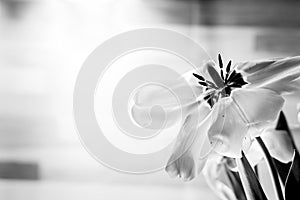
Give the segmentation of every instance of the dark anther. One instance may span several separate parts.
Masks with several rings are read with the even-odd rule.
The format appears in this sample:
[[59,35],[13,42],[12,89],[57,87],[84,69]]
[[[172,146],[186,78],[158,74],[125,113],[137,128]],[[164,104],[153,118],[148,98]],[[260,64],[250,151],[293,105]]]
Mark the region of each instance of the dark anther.
[[205,81],[204,77],[201,76],[195,73],[192,74],[197,78],[202,81]]
[[220,66],[221,72],[221,78],[224,80],[222,81],[226,80],[224,78],[223,65],[222,59],[220,54],[218,54],[219,68]]
[[229,74],[230,72],[231,64],[231,60],[230,60],[227,65],[226,70],[226,72],[225,83],[229,82],[228,81]]
[[213,92],[204,97],[204,98],[211,107],[217,102],[219,97],[226,97],[230,96],[231,93],[234,88],[241,88],[242,86],[247,84],[247,83],[243,78],[242,74],[237,72],[233,69],[231,70],[232,61],[230,60],[227,65],[225,70],[223,63],[222,58],[220,54],[218,54],[218,58],[220,71],[218,75],[218,73],[216,69],[208,68],[208,70],[212,70],[211,71],[210,75],[213,74],[212,78],[213,82],[207,80],[202,76],[195,73],[192,74],[200,81],[198,82],[201,86],[205,87],[205,90],[213,90]]
[[224,81],[225,79],[224,78],[223,71],[222,69],[221,72],[221,77]]
[[222,59],[220,54],[218,54],[218,59],[220,68],[222,69],[223,68],[223,64]]
[[225,87],[225,93],[229,96],[230,95],[232,90],[231,87]]
[[201,85],[206,87],[207,86],[209,85],[205,82],[199,81],[198,83]]
[[229,76],[227,80],[227,82],[230,82],[237,74],[235,70],[233,71],[232,72]]
[[227,67],[226,68],[226,73],[229,73],[231,65],[231,61],[232,63],[231,59],[228,63]]

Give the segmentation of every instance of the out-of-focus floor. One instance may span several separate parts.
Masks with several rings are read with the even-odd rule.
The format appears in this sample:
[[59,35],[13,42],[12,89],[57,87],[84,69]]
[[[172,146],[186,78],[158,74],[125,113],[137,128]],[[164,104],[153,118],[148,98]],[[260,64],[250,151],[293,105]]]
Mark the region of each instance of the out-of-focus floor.
[[[99,44],[115,34],[135,28],[146,27],[160,27],[174,30],[190,36],[204,47],[213,59],[220,51],[225,60],[231,59],[235,62],[247,60],[289,56],[300,54],[300,4],[296,1],[249,1],[245,0],[217,1],[145,0],[104,0],[100,1],[60,0],[0,0],[0,162],[21,164],[21,168],[16,167],[15,170],[22,169],[22,163],[38,168],[29,175],[20,173],[20,177],[25,176],[25,179],[0,179],[0,199],[12,200],[83,199],[105,199],[109,200],[124,199],[173,199],[217,199],[201,176],[191,183],[183,183],[179,180],[170,179],[165,172],[136,176],[118,173],[104,167],[91,158],[80,143],[73,124],[72,109],[72,93],[76,75],[87,55]],[[284,110],[289,114],[288,119],[291,124],[296,124],[296,105],[300,99],[299,94],[289,98]],[[9,171],[11,178],[16,171]]]

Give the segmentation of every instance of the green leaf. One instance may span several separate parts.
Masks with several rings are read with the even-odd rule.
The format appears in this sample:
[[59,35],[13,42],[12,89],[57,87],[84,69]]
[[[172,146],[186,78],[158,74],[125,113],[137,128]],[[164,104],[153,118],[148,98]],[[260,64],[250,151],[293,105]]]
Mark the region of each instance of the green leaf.
[[247,200],[245,192],[243,188],[243,187],[239,174],[237,172],[231,171],[226,165],[225,170],[226,174],[229,181],[236,197],[239,200]]
[[[278,118],[277,125],[276,124],[275,130],[279,130],[286,131],[292,143],[292,145],[298,155],[299,153],[296,147],[292,134],[288,125],[288,123],[284,114],[283,111],[281,111]],[[286,180],[288,176],[291,167],[291,163],[293,162],[285,163],[283,163],[274,158],[273,159],[273,160],[279,174],[282,183],[286,183]]]
[[280,181],[278,176],[278,172],[272,157],[271,156],[266,146],[263,141],[260,137],[257,137],[256,139],[263,151],[265,156],[270,170],[272,174],[272,179],[274,183],[275,189],[276,192],[279,200],[284,200],[283,193],[281,188]]
[[236,159],[239,172],[241,179],[241,180],[243,184],[247,199],[250,200],[267,200],[267,198],[260,184],[256,175],[248,161],[243,152],[242,153],[242,158],[238,159]]
[[296,197],[299,196],[300,184],[300,156],[299,154],[295,149],[293,157],[292,165],[289,172],[286,182],[285,187],[285,200],[295,200]]
[[294,153],[292,162],[291,164],[289,163],[285,164],[274,160],[280,176],[283,183],[285,183],[285,200],[293,200],[298,195],[300,187],[300,156],[294,141],[293,136],[288,125],[288,123],[285,116],[283,112],[281,110],[279,117],[276,128],[276,130],[286,130],[292,142],[292,145],[294,149]]
[[283,163],[278,160],[274,158],[273,157],[273,161],[277,169],[279,175],[282,182],[283,183],[285,183],[290,169],[291,165],[292,162],[287,163]]

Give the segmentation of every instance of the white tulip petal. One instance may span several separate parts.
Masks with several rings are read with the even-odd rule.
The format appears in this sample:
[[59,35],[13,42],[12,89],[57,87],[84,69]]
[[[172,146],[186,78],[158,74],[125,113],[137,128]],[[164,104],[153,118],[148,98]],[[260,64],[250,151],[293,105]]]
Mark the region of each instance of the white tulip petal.
[[264,156],[263,152],[262,152],[261,148],[256,140],[253,140],[250,148],[246,155],[247,158],[252,167],[253,167],[258,164],[263,160]]
[[[230,157],[241,157],[241,151],[249,149],[251,144],[250,140],[251,141],[247,135],[248,128],[246,123],[243,119],[234,101],[230,98],[222,98],[219,102],[214,105],[212,112],[212,117],[210,127],[208,131],[208,136],[211,143],[213,149],[218,153],[225,156]],[[242,147],[245,143],[248,147]]]
[[192,84],[186,82],[186,80],[182,78],[182,79],[175,81],[164,81],[164,83],[156,84],[155,83],[146,85],[141,87],[137,89],[138,91],[135,96],[135,103],[145,106],[149,106],[157,104],[162,105],[173,105],[179,103],[176,101],[180,100],[183,104],[187,104],[193,102],[194,102],[195,98],[202,93],[202,88],[197,85],[190,85]]
[[241,114],[246,121],[248,125],[254,127],[256,126],[260,128],[267,124],[275,121],[279,113],[283,106],[284,100],[280,95],[275,92],[271,90],[260,88],[255,89],[237,89],[232,92],[232,98],[234,102],[235,102],[239,109]]
[[178,176],[182,178],[186,181],[192,180],[202,169],[206,161],[206,158],[199,159],[203,146],[203,142],[207,136],[206,135],[208,127],[208,117],[207,117],[210,112],[210,108],[205,104],[201,104],[198,110],[189,115],[186,119],[182,127],[178,136],[174,147],[174,151],[171,156],[168,162],[166,167],[166,171],[172,176]]
[[271,60],[264,60],[250,61],[242,62],[235,64],[235,68],[240,71],[244,74],[248,75],[257,73],[258,72],[262,70],[267,69],[267,67],[276,62],[278,59],[275,59]]
[[237,70],[241,71],[243,74],[247,76],[247,80],[251,83],[255,83],[265,81],[278,76],[282,77],[282,75],[300,68],[300,56],[295,56],[297,57],[289,57],[282,59],[267,60],[239,63],[237,65]]
[[131,114],[133,118],[137,124],[144,128],[154,129],[158,129],[165,128],[169,127],[180,120],[188,114],[191,110],[195,109],[198,105],[197,98],[202,92],[202,88],[194,85],[190,85],[182,79],[173,83],[167,81],[164,85],[160,85],[152,84],[143,86],[137,89],[137,91],[134,96],[131,109]]
[[274,128],[270,128],[265,130],[261,136],[271,155],[271,156],[284,163],[290,162],[292,160],[293,156],[294,149],[293,148],[292,142],[287,132],[282,130],[275,130]]
[[300,68],[300,56],[295,57],[291,57],[282,59],[271,60],[252,62],[237,63],[237,69],[241,71],[241,72],[245,77],[247,82],[251,84],[246,87],[262,87],[271,89],[275,91],[280,94],[285,93],[293,92],[299,90],[299,86]]
[[300,126],[298,125],[299,126],[295,126],[291,127],[291,132],[296,146],[299,152],[300,152]]
[[153,129],[157,130],[158,129],[167,128],[178,122],[185,116],[190,112],[195,109],[197,109],[198,103],[194,103],[194,104],[183,106],[182,107],[178,106],[167,106],[155,105],[151,107],[139,106],[141,105],[135,104],[131,109],[131,113],[133,118],[138,125],[144,128]]
[[266,126],[275,121],[283,105],[284,99],[275,92],[271,90],[258,88],[260,89],[238,89],[233,91],[230,97],[223,98],[213,106],[211,124],[207,133],[213,149],[220,154],[229,157],[241,157],[241,153],[242,149],[246,154],[251,145],[251,137],[254,136],[259,135],[261,130]]
[[267,82],[260,86],[261,88],[265,88],[270,89],[280,94],[287,94],[295,92],[300,90],[300,78],[299,80],[300,74],[300,70],[297,72],[295,72],[288,76],[286,76],[280,77],[276,79],[272,79],[272,80]]

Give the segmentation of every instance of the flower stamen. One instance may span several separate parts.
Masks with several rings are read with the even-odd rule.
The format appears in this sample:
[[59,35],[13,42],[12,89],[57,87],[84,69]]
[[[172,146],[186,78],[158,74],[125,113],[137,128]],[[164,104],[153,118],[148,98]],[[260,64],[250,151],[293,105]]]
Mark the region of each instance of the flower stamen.
[[[230,96],[231,92],[234,88],[240,88],[248,83],[244,81],[242,74],[237,72],[235,69],[231,69],[231,67],[232,61],[230,60],[227,65],[225,70],[224,71],[224,67],[221,55],[219,53],[218,55],[218,59],[220,71],[219,74],[217,71],[214,67],[209,65],[208,68],[208,72],[212,78],[213,82],[207,80],[202,76],[195,73],[192,74],[200,81],[198,83],[207,90],[213,90],[213,92],[204,97],[204,101],[205,99],[211,107],[221,98]],[[225,71],[226,71],[225,76],[224,73]]]

